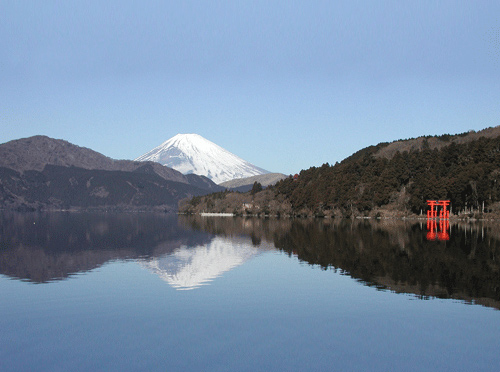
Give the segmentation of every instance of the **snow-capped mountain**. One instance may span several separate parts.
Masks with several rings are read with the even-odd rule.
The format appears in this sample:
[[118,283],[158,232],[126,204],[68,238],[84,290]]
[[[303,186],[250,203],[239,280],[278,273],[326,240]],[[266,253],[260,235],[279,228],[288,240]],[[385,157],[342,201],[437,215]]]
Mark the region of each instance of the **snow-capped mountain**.
[[194,174],[206,176],[217,184],[234,179],[248,177],[268,173],[269,172],[246,161],[199,135],[195,134],[178,134],[135,160],[140,161],[154,161],[166,166],[177,170],[184,174]]

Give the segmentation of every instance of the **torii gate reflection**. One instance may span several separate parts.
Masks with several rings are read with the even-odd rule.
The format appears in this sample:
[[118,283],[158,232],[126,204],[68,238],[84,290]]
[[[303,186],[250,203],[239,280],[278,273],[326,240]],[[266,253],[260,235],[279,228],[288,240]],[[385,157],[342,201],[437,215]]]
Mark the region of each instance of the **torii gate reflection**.
[[[450,200],[427,200],[427,203],[431,209],[427,211],[427,240],[444,240],[446,241],[450,239],[449,230],[450,226],[449,221],[450,212],[446,209],[450,203]],[[438,207],[442,207],[439,213],[439,232],[437,226],[437,212]]]

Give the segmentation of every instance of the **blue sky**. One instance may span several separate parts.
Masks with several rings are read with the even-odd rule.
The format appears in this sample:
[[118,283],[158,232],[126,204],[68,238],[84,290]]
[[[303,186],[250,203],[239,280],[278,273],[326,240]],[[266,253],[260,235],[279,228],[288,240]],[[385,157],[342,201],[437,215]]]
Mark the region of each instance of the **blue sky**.
[[178,133],[197,133],[258,166],[274,172],[292,173],[328,162],[332,164],[369,145],[423,135],[457,133],[500,125],[500,1],[143,1],[18,1],[3,0],[0,7],[0,142],[41,134],[70,141],[118,159],[134,159]]

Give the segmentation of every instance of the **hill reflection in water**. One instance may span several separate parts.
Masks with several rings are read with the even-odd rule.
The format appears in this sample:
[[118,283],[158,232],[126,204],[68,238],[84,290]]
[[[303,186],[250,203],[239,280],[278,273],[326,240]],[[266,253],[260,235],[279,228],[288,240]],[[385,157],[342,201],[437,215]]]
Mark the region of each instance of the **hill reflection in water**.
[[451,298],[484,305],[500,309],[500,266],[498,260],[500,256],[500,232],[496,223],[467,223],[451,224],[449,241],[427,241],[426,236],[427,232],[425,221],[420,222],[397,220],[324,220],[226,219],[206,219],[191,217],[180,219],[181,223],[187,224],[194,228],[215,234],[234,235],[245,234],[251,236],[253,240],[261,240],[272,241],[276,248],[305,262],[325,269],[333,269],[378,289],[411,294],[423,299],[432,297]]
[[116,213],[49,213],[41,214],[29,213],[25,214],[5,213],[1,215],[0,246],[0,273],[12,277],[35,283],[44,283],[64,279],[76,273],[92,270],[112,260],[134,260],[160,256],[172,252],[180,246],[193,246],[205,244],[211,241],[214,237],[207,233],[188,231],[178,226],[176,216],[144,213],[138,214]]
[[0,274],[30,282],[43,283],[64,279],[81,272],[92,270],[112,260],[134,260],[151,270],[176,289],[193,289],[208,283],[263,251],[277,249],[302,261],[326,270],[333,270],[348,275],[366,285],[401,293],[408,293],[423,299],[432,297],[457,299],[500,309],[500,267],[498,261],[500,250],[500,232],[497,225],[485,223],[450,225],[450,241],[428,241],[426,223],[394,220],[312,220],[179,217],[159,214],[112,214],[66,213],[26,214],[4,213],[0,218]]

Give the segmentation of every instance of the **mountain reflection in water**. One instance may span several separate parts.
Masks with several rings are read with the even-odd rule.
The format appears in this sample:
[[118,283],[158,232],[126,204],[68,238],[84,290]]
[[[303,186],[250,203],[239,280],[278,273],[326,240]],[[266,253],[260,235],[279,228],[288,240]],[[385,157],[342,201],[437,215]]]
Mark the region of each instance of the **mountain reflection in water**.
[[245,239],[230,240],[226,238],[216,237],[209,243],[204,245],[192,247],[182,246],[171,253],[155,258],[146,261],[143,265],[159,276],[173,287],[180,290],[185,290],[194,289],[206,284],[226,272],[242,264],[260,252],[262,248],[257,248]]
[[111,214],[65,213],[29,214],[3,213],[0,218],[0,274],[35,283],[46,283],[96,268],[111,260],[136,260],[177,289],[192,289],[208,283],[263,251],[277,249],[312,265],[325,269],[332,269],[355,278],[364,284],[385,290],[412,294],[424,300],[431,297],[450,298],[485,305],[500,309],[500,268],[497,258],[500,252],[500,232],[496,224],[481,223],[471,224],[450,224],[450,241],[428,241],[426,223],[394,220],[313,220],[180,217],[157,214]]

